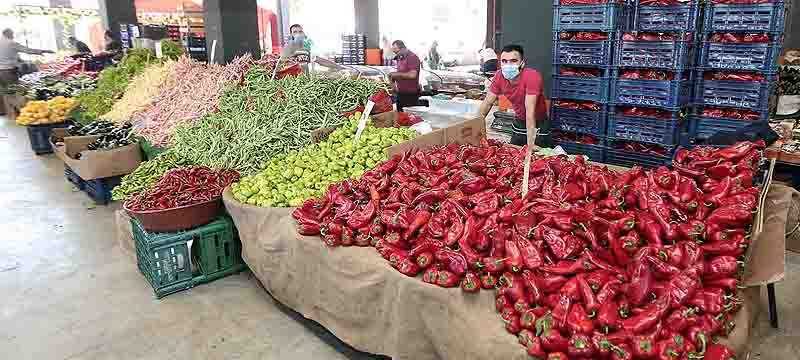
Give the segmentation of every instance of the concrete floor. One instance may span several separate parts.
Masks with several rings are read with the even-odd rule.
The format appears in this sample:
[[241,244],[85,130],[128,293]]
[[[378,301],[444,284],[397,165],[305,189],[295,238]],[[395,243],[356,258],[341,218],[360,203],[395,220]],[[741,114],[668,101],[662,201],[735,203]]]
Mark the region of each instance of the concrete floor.
[[[93,206],[84,193],[73,190],[63,178],[63,164],[52,155],[35,156],[30,149],[25,130],[0,117],[0,276],[0,353],[0,359],[357,359],[377,358],[354,350],[341,342],[323,328],[275,302],[261,287],[256,279],[247,272],[157,300],[132,260],[120,250],[114,238],[113,206]],[[765,312],[760,318],[753,354],[755,359],[800,359],[800,302],[794,298],[800,291],[800,256],[788,254],[787,279],[777,285],[781,330],[770,330]],[[762,293],[762,303],[766,307],[766,295]]]

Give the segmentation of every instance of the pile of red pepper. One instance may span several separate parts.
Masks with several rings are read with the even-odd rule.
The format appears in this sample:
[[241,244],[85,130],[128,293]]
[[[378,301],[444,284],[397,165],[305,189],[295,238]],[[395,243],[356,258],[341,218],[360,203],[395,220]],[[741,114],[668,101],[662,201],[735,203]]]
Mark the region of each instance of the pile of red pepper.
[[560,40],[569,41],[571,40],[576,41],[595,41],[608,40],[608,34],[601,32],[562,32],[558,34]]
[[572,132],[567,132],[554,130],[551,131],[553,140],[560,142],[569,142],[583,144],[596,145],[600,143],[600,141],[597,137],[589,135],[576,133]]
[[667,119],[667,120],[672,118],[672,113],[666,110],[653,108],[633,107],[617,107],[616,112],[625,116],[637,117],[641,117],[661,119]]
[[702,116],[705,117],[719,118],[739,120],[756,121],[760,120],[761,115],[758,113],[751,110],[741,109],[720,108],[712,107],[705,107],[702,112]]
[[683,5],[691,3],[697,3],[699,0],[640,0],[639,3],[640,6],[676,6]]
[[765,78],[763,74],[752,72],[737,72],[715,71],[707,72],[703,75],[705,80],[728,81],[736,81],[759,82],[764,82]]
[[199,204],[221,198],[224,189],[231,184],[238,181],[240,177],[239,173],[233,170],[214,170],[202,167],[185,167],[170,170],[154,185],[147,190],[133,196],[124,203],[124,207],[129,210],[139,211],[163,210]]
[[564,66],[559,69],[559,75],[566,76],[580,77],[589,78],[595,78],[600,76],[600,70],[591,68],[582,68],[570,67]]
[[623,41],[674,41],[679,40],[688,41],[692,40],[692,33],[686,33],[681,40],[680,34],[668,33],[642,32],[634,32],[632,33],[624,33],[622,37]]
[[620,74],[620,78],[625,79],[636,79],[647,80],[670,81],[675,79],[675,75],[674,72],[666,71],[662,70],[648,69],[625,69]]
[[553,106],[566,109],[579,110],[600,111],[601,107],[598,103],[593,102],[589,101],[569,100],[556,100],[553,102]]
[[709,39],[711,42],[720,43],[770,43],[770,38],[768,34],[762,33],[748,33],[744,34],[738,33],[713,33]]
[[731,359],[733,355],[728,347],[711,343],[711,339],[730,330],[730,318],[741,305],[736,296],[741,257],[749,240],[747,233],[759,197],[752,180],[764,148],[764,143],[741,143],[726,149],[701,148],[678,151],[674,171],[663,167],[649,172],[636,167],[620,174],[585,162],[581,156],[572,161],[565,157],[535,158],[531,165],[527,196],[520,196],[525,150],[491,141],[475,146],[452,144],[397,156],[366,173],[362,179],[332,185],[323,199],[310,200],[293,212],[301,235],[320,235],[328,246],[372,246],[398,271],[412,278],[422,273],[422,281],[448,288],[459,287],[467,293],[496,289],[496,307],[508,331],[516,335],[531,356],[540,359]]
[[632,141],[616,140],[611,143],[611,147],[615,149],[624,151],[628,152],[658,156],[665,156],[669,155],[668,150],[663,147],[659,145],[636,142]]

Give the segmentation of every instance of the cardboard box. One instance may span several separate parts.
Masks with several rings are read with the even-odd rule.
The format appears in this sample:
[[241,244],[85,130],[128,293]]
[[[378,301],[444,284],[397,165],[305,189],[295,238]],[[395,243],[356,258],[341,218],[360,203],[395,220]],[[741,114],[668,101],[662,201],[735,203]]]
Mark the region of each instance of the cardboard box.
[[478,145],[482,140],[486,139],[486,124],[483,119],[477,118],[456,123],[446,128],[438,129],[425,135],[421,135],[410,141],[391,147],[388,151],[389,157],[400,154],[413,149],[425,149],[429,147],[440,145],[442,146],[450,143]]
[[[138,143],[110,150],[88,150],[88,145],[100,136],[89,136],[71,137],[65,136],[65,129],[56,129],[50,139],[55,155],[60,159],[84,180],[90,180],[125,175],[130,173],[139,166],[142,160],[141,150]],[[81,158],[76,158],[79,153]]]

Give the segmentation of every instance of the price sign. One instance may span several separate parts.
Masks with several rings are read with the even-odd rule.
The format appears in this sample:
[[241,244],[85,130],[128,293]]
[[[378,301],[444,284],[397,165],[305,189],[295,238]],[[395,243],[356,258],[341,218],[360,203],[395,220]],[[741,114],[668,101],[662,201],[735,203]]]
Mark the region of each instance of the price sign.
[[369,118],[369,115],[374,107],[375,103],[370,100],[367,103],[364,111],[358,125],[356,134],[354,139],[354,143],[358,142],[363,131],[366,126],[366,123]]

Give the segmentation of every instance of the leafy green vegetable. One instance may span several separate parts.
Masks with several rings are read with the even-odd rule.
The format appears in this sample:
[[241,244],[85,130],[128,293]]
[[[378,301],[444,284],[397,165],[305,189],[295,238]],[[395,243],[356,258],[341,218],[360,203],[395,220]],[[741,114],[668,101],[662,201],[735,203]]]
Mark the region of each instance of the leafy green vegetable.
[[77,98],[79,102],[83,116],[90,119],[94,119],[106,113],[111,109],[113,104],[123,95],[129,81],[136,75],[142,72],[147,65],[160,61],[149,49],[134,49],[129,51],[118,65],[104,69],[99,75],[96,89],[82,94]]

